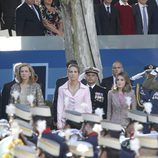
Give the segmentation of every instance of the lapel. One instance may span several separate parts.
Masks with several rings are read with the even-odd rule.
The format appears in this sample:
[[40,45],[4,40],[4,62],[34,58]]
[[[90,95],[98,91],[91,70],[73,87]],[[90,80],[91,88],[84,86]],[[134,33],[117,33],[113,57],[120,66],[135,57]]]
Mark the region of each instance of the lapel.
[[143,24],[141,14],[140,8],[138,4],[138,2],[135,7],[136,7],[136,15],[141,24],[142,29],[143,28]]
[[[24,4],[27,12],[25,13],[27,14],[32,18],[37,20],[35,21],[39,21],[39,20],[34,10],[32,9],[31,8],[26,2]],[[38,9],[36,9],[39,15],[40,15],[38,11]],[[34,4],[34,6],[35,6],[35,5]]]
[[77,97],[81,95],[82,94],[82,90],[85,89],[85,84],[84,86],[81,82],[80,84],[80,86],[79,90],[74,94],[76,95],[72,95],[69,90],[68,87],[68,81],[61,87],[64,89],[65,93],[68,97]]

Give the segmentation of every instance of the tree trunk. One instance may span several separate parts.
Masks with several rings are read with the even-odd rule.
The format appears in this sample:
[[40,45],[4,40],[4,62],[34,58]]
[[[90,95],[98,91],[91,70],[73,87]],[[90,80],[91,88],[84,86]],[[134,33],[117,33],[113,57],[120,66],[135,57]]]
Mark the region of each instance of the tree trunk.
[[63,16],[64,25],[65,39],[65,43],[66,59],[69,60],[73,59],[77,60],[78,63],[81,69],[81,72],[83,72],[85,68],[90,66],[94,66],[100,69],[100,73],[99,77],[101,80],[102,76],[102,66],[99,53],[98,42],[96,33],[95,22],[94,17],[93,2],[92,0],[61,0],[61,4]]

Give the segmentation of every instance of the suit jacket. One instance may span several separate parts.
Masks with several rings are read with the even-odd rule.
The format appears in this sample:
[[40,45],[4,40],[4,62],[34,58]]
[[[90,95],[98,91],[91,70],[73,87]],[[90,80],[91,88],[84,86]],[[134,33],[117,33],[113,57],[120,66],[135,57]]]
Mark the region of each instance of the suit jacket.
[[2,22],[4,22],[2,26],[2,29],[15,29],[15,11],[17,7],[17,6],[21,4],[21,0],[0,0],[2,1],[1,3],[3,4],[1,4],[3,16],[2,18],[3,18]]
[[99,108],[103,108],[104,113],[104,115],[105,113],[104,118],[106,118],[107,110],[107,95],[108,91],[104,88],[100,86],[96,85],[91,89],[93,90],[90,90],[92,105],[92,109],[94,113],[96,109]]
[[[21,95],[20,91],[21,93],[21,90],[20,83],[16,83],[11,87],[10,94],[14,93],[12,92],[14,91],[18,91],[20,94],[17,99],[17,103],[22,104],[30,105],[30,104],[27,99],[28,94],[29,95],[33,95],[34,96],[33,105],[36,106],[44,105],[44,100],[42,92],[41,87],[38,83],[34,82],[36,83],[30,83],[26,89],[25,92],[26,94],[22,97],[26,97],[25,98],[21,103],[20,97]],[[13,96],[11,94],[9,102],[13,104],[14,104],[15,100]]]
[[119,20],[118,11],[112,6],[110,7],[111,12],[109,14],[106,10],[104,4],[102,4],[97,7],[96,8],[96,12],[95,16],[97,29],[97,34],[100,35],[115,35],[119,34]]
[[148,6],[152,12],[151,27],[151,32],[149,33],[154,34],[158,34],[158,6],[156,2],[156,0],[148,0],[147,2]]
[[4,84],[2,91],[2,113],[1,118],[7,119],[7,115],[5,111],[6,111],[6,105],[8,105],[9,104],[10,92],[12,85],[16,83],[16,81],[14,80],[8,83]]
[[43,36],[44,34],[44,27],[42,23],[42,19],[40,11],[38,6],[34,5],[39,15],[40,19],[40,21],[38,18],[34,10],[30,8],[28,4],[24,2],[24,3],[17,8],[16,13],[16,32],[17,36]]
[[133,14],[132,7],[129,5],[121,5],[120,2],[118,2],[113,6],[115,6],[119,13],[119,20],[120,34],[123,35],[128,35],[135,34],[135,27]]
[[[132,6],[133,8],[134,19],[135,21],[136,34],[143,34],[143,23],[141,13],[140,8],[138,4],[139,3],[136,4]],[[148,34],[152,33],[151,32],[151,12],[149,7],[147,7],[148,19]]]
[[57,106],[58,94],[58,90],[60,86],[61,86],[68,81],[68,77],[62,77],[64,78],[57,79],[56,84],[54,95],[53,105],[51,109],[52,114],[54,122],[57,122]]
[[57,120],[58,128],[63,128],[65,124],[65,120],[64,115],[65,110],[69,110],[76,111],[82,113],[92,113],[92,105],[90,95],[89,88],[81,83],[80,82],[80,87],[77,92],[73,95],[71,94],[68,88],[68,80],[65,84],[60,87],[59,88],[58,98],[57,105]]
[[110,90],[108,93],[108,101],[107,114],[107,118],[108,120],[113,122],[118,123],[124,126],[127,126],[129,122],[127,114],[128,110],[128,106],[126,102],[126,97],[131,97],[131,106],[130,104],[131,109],[136,109],[136,103],[135,94],[133,90],[131,92],[125,93],[123,94],[122,98],[120,98],[119,93],[120,92],[116,91]]
[[109,76],[111,77],[104,78],[102,79],[101,86],[106,88],[107,91],[111,90],[111,89],[113,85],[113,76]]

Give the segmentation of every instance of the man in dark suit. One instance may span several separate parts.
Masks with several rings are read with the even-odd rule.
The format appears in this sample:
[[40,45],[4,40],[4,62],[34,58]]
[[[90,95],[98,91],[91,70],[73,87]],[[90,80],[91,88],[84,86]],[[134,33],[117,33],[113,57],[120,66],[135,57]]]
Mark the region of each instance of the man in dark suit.
[[99,5],[96,7],[95,8],[95,16],[97,32],[98,35],[115,35],[119,34],[119,18],[117,9],[112,6],[111,4],[112,0],[104,0],[103,3],[104,4]]
[[24,0],[26,1],[16,9],[16,32],[17,36],[43,36],[44,34],[44,27],[42,21],[41,13],[40,12],[39,7],[34,4],[34,0]]
[[[147,0],[138,0],[138,4],[137,2],[136,4],[131,7],[133,7],[133,11],[135,23],[136,30],[136,34],[150,34],[151,32],[151,11],[150,7],[148,7],[146,3],[147,3]],[[146,19],[144,16],[143,11],[145,8],[145,13]],[[146,30],[145,27],[145,20],[146,22]]]
[[156,0],[148,0],[147,3],[148,6],[152,12],[152,16],[151,27],[151,34],[158,34],[158,1]]
[[99,86],[96,84],[98,80],[98,75],[99,71],[98,69],[94,67],[91,67],[85,70],[86,80],[89,87],[91,96],[92,106],[93,114],[97,108],[99,108],[103,109],[104,115],[103,117],[106,118],[107,110],[107,95],[108,91],[104,88],[100,86]]
[[119,73],[123,72],[123,66],[121,62],[119,61],[115,61],[112,66],[112,76],[105,78],[104,77],[101,83],[101,86],[106,88],[108,92],[110,89],[111,91],[112,86],[114,86],[114,88],[116,84],[115,80],[116,82],[116,78]]
[[17,82],[19,81],[16,79],[17,74],[19,70],[18,70],[21,63],[16,63],[14,66],[13,70],[14,72],[14,78],[15,76],[14,80],[11,81],[11,82],[4,84],[2,91],[2,110],[1,108],[2,113],[1,118],[6,119],[7,119],[6,109],[6,105],[8,105],[9,104],[10,92],[12,85],[16,83]]
[[1,5],[2,13],[2,29],[8,29],[9,35],[12,36],[12,30],[15,30],[15,11],[18,5],[20,5],[21,1],[22,0],[1,0],[1,4],[0,5]]

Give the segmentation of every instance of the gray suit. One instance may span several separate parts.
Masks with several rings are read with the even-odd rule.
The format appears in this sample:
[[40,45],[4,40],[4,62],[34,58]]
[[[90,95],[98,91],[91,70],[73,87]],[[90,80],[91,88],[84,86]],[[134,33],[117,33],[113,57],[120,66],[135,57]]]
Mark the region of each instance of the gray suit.
[[108,93],[108,100],[107,115],[107,119],[111,121],[111,122],[118,123],[124,126],[127,126],[129,122],[129,120],[127,116],[128,108],[128,106],[126,102],[126,97],[131,97],[131,106],[130,104],[131,109],[136,109],[136,102],[135,95],[133,89],[131,92],[125,93],[122,95],[122,98],[119,97],[119,93],[118,91],[110,90]]

